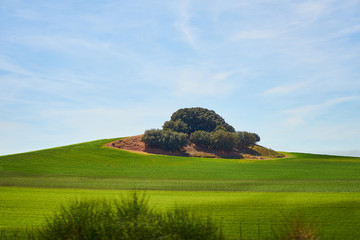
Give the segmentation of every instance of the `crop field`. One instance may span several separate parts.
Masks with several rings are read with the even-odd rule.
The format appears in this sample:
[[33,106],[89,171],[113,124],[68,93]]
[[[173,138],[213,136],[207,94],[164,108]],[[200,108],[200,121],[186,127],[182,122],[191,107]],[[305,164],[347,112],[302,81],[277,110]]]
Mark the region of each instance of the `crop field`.
[[150,205],[160,211],[178,206],[183,206],[204,215],[211,215],[222,224],[226,235],[232,239],[264,239],[273,232],[276,227],[288,222],[295,217],[301,217],[315,225],[323,239],[360,239],[360,158],[292,153],[285,153],[289,158],[268,160],[221,159],[192,158],[137,154],[102,146],[115,139],[105,139],[91,142],[33,152],[0,157],[0,228],[4,231],[17,231],[21,229],[40,227],[48,216],[61,205],[76,199],[118,198],[132,193],[134,189],[144,191],[149,198]]

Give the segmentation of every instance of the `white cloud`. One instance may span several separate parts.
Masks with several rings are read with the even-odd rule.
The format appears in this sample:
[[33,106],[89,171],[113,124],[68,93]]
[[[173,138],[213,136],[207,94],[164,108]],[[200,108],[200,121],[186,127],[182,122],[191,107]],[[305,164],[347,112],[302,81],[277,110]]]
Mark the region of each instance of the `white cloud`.
[[90,40],[86,38],[75,37],[73,36],[51,35],[34,35],[32,36],[14,36],[10,38],[12,42],[20,43],[24,45],[29,45],[37,47],[43,49],[49,49],[58,51],[62,52],[66,51],[67,52],[73,52],[73,51],[77,52],[81,49],[91,50],[96,51],[109,51],[111,48],[111,44],[108,42],[104,42],[96,40]]
[[352,26],[344,28],[339,31],[335,34],[335,37],[342,37],[347,35],[354,34],[360,32],[360,25],[354,25],[356,26]]
[[32,76],[34,74],[21,66],[11,62],[8,58],[5,57],[0,55],[0,70],[2,70],[11,73],[15,74],[22,75]]
[[0,69],[9,73],[7,74],[0,75],[0,82],[1,86],[0,91],[2,101],[1,106],[8,102],[13,103],[31,104],[38,107],[39,103],[43,104],[43,97],[46,96],[48,100],[48,103],[54,101],[54,97],[59,97],[63,99],[71,100],[77,103],[81,102],[86,103],[90,101],[84,96],[81,93],[85,92],[90,93],[97,91],[103,87],[101,83],[104,80],[97,76],[86,73],[82,73],[68,72],[64,70],[58,70],[47,73],[43,73],[44,70],[31,71],[18,64],[14,64],[8,59],[4,57],[0,57]]
[[304,87],[310,83],[306,81],[304,82],[296,83],[291,85],[279,86],[272,88],[269,89],[262,93],[261,95],[279,95],[291,93],[300,89]]
[[191,18],[189,10],[189,7],[190,1],[184,1],[180,3],[182,4],[176,7],[177,20],[175,23],[175,27],[179,30],[182,35],[183,40],[193,48],[197,48],[197,46],[194,33],[194,29],[191,25],[190,22]]
[[287,115],[291,115],[284,121],[284,125],[291,128],[306,124],[310,117],[315,117],[324,113],[325,110],[329,108],[338,104],[344,103],[347,102],[356,101],[360,100],[360,96],[347,96],[349,97],[344,97],[331,99],[319,104],[316,104],[299,107],[297,108],[284,111]]

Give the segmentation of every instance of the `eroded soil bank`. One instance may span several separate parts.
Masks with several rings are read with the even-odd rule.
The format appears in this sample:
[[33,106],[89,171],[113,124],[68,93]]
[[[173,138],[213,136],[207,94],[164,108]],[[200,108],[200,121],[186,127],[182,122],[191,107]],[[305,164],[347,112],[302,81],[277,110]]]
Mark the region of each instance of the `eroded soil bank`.
[[179,156],[197,157],[218,158],[235,158],[260,159],[264,160],[269,158],[269,156],[265,156],[258,151],[261,146],[253,146],[255,147],[241,149],[240,151],[219,151],[200,148],[192,143],[188,144],[182,151],[177,151],[173,152],[151,147],[145,146],[145,143],[141,140],[143,135],[134,136],[125,138],[106,144],[107,147],[116,148],[139,153],[148,154],[157,154]]

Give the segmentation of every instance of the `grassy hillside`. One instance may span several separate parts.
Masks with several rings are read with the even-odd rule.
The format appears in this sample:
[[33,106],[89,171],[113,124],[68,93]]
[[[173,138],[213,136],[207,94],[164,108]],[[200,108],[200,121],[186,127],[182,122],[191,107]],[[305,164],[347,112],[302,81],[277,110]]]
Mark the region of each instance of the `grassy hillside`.
[[[268,239],[264,236],[270,235],[275,227],[283,224],[299,214],[304,216],[311,221],[316,221],[319,231],[329,239],[359,239],[355,236],[360,236],[359,222],[360,208],[360,193],[291,193],[285,192],[281,193],[247,192],[224,192],[198,191],[194,192],[182,191],[147,191],[146,193],[150,198],[150,205],[159,210],[169,209],[180,205],[204,214],[209,214],[223,223],[225,234],[235,239],[239,239],[241,226],[242,235],[247,239]],[[60,205],[75,199],[115,198],[129,194],[129,191],[107,190],[65,189],[2,187],[0,187],[0,203],[0,211],[4,217],[0,217],[0,229],[14,229],[30,227],[40,227],[44,221],[44,217],[52,213]]]
[[0,230],[38,226],[42,224],[45,216],[54,210],[57,206],[74,198],[110,198],[125,194],[130,189],[146,189],[151,199],[152,205],[160,209],[169,208],[177,204],[202,212],[211,214],[223,222],[226,234],[231,237],[238,238],[240,233],[240,225],[245,237],[255,239],[259,238],[258,230],[260,225],[262,234],[270,234],[272,226],[283,222],[287,217],[299,212],[318,224],[323,235],[335,239],[360,239],[360,232],[357,226],[360,224],[360,158],[294,153],[286,153],[290,158],[267,160],[225,159],[190,158],[169,156],[137,154],[102,146],[116,139],[105,139],[91,142],[26,153],[0,157]]
[[318,155],[297,153],[290,153],[290,158],[271,160],[213,159],[178,157],[172,156],[136,154],[121,150],[103,147],[105,143],[112,141],[114,139],[105,139],[96,141],[38,151],[0,157],[0,175],[45,176],[90,177],[106,177],[162,179],[223,180],[333,180],[359,180],[360,158]]

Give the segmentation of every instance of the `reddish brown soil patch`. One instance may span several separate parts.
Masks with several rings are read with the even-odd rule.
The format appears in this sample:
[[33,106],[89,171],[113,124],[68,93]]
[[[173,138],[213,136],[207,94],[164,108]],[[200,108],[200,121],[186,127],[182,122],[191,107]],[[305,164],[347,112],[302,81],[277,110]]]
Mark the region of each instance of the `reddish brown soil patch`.
[[141,151],[145,152],[145,144],[141,139],[143,135],[136,135],[138,136],[129,137],[122,139],[106,144],[107,147],[119,148],[124,150]]
[[153,154],[171,155],[180,156],[186,156],[186,154],[183,150],[182,152],[178,151],[174,152],[166,151],[161,149],[153,148],[144,145],[146,144],[141,140],[143,136],[144,135],[136,135],[138,136],[129,137],[112,142],[105,145],[105,146],[115,148],[121,149],[129,151],[146,153]]
[[[203,149],[196,146],[195,144],[191,143],[185,147],[182,151],[177,151],[173,152],[160,149],[156,148],[152,148],[145,146],[145,143],[141,140],[143,135],[136,135],[138,136],[129,137],[112,142],[105,145],[105,146],[115,148],[136,152],[142,153],[155,154],[169,155],[180,156],[199,157],[214,158],[243,158],[243,154],[239,152],[227,151],[218,151]],[[257,156],[251,156],[247,154],[246,158],[261,159]]]

